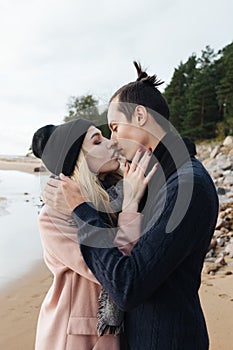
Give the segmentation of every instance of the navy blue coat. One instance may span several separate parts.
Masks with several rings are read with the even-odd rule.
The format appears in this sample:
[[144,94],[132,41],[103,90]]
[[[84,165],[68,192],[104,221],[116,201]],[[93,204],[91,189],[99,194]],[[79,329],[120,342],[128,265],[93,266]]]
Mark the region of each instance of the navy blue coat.
[[[215,228],[218,211],[218,199],[214,185],[209,175],[202,165],[191,152],[189,161],[184,155],[177,161],[178,167],[171,166],[171,154],[160,145],[155,151],[155,157],[159,159],[164,176],[154,176],[141,209],[144,214],[141,238],[132,251],[131,256],[123,256],[116,247],[98,248],[100,243],[108,247],[109,243],[106,225],[96,210],[87,203],[83,203],[74,210],[73,215],[79,227],[78,236],[84,260],[110,296],[121,309],[126,311],[125,325],[128,345],[128,349],[133,350],[207,350],[209,346],[208,334],[198,294],[201,278],[201,272],[205,255]],[[177,142],[174,136],[170,135],[174,142],[174,146]]]

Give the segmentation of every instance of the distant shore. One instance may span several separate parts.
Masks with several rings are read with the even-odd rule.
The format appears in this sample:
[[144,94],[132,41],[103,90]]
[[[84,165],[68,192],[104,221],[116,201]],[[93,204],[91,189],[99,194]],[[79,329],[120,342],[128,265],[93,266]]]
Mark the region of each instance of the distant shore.
[[0,170],[14,170],[23,171],[29,173],[35,173],[34,170],[36,168],[40,167],[42,163],[41,164],[41,160],[33,157],[10,157],[0,156]]
[[[30,350],[34,349],[35,334],[38,315],[42,301],[52,282],[52,278],[51,274],[46,267],[43,261],[37,263],[30,272],[0,291],[0,349],[15,350],[17,349]],[[204,311],[211,343],[210,350],[232,350],[233,338],[232,334],[233,324],[233,266],[225,266],[215,275],[208,274],[203,268],[202,278],[202,282],[200,290],[200,297],[202,306]],[[0,157],[0,170],[13,170],[24,171],[30,173],[34,173],[34,167],[41,167],[41,161],[37,159],[30,157],[8,159]]]

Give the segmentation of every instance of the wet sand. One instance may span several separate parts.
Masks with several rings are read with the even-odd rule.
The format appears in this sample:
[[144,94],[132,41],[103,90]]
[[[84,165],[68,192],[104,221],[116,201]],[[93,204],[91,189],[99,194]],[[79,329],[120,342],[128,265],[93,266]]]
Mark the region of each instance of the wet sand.
[[52,278],[49,271],[42,261],[35,266],[34,266],[31,272],[13,282],[4,289],[0,290],[0,349],[12,350],[16,350],[20,349],[25,350],[34,350],[36,327],[38,315],[42,301],[48,289],[51,284]]
[[[4,289],[0,290],[0,349],[15,350],[19,349],[28,350],[34,350],[34,345],[37,319],[41,303],[52,281],[52,276],[42,261],[32,268],[31,272],[13,282]],[[200,296],[202,305],[207,323],[211,343],[210,350],[232,350],[233,346],[233,337],[232,333],[233,325],[233,275],[226,275],[227,270],[233,273],[233,266],[225,266],[216,275],[212,276],[203,272],[202,277],[202,284],[200,290]],[[28,158],[25,162],[17,160],[13,161],[0,160],[0,170],[6,169],[17,170],[32,172],[35,166],[40,166],[40,161],[34,159]]]
[[233,275],[225,275],[223,274],[230,270],[233,274],[233,268],[228,267],[219,272],[214,276],[208,275],[203,272],[202,275],[202,281],[199,293],[207,325],[210,341],[210,350],[233,350],[233,335],[232,331],[233,327]]

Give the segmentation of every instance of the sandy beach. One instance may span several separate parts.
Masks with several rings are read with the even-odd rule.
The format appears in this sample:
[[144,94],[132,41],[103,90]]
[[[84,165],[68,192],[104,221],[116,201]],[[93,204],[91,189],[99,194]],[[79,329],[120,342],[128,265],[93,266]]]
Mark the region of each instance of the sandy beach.
[[[35,335],[37,319],[41,303],[52,281],[51,275],[42,260],[33,267],[31,271],[22,277],[13,282],[0,291],[0,349],[13,350],[34,350],[34,345]],[[232,350],[233,346],[233,337],[232,333],[233,325],[233,259],[214,275],[208,274],[203,268],[202,278],[202,282],[200,290],[200,296],[207,323],[210,339],[210,350]],[[21,159],[0,159],[0,170],[17,170],[29,172],[33,172],[34,168],[40,166],[40,161],[33,158]]]

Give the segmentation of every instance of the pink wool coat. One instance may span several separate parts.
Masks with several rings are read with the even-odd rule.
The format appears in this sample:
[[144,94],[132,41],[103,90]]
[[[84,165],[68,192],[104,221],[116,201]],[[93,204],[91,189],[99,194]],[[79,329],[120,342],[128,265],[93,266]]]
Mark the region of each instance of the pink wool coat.
[[[39,216],[39,227],[44,253],[44,259],[46,264],[54,276],[53,282],[42,304],[38,320],[35,349],[42,350],[120,350],[119,336],[109,335],[98,337],[96,331],[98,302],[101,286],[84,262],[77,241],[77,227],[69,224],[70,217],[59,213],[45,205],[42,209]],[[116,241],[123,254],[129,254],[139,235],[141,216],[139,213],[120,213],[118,223],[119,228]],[[127,236],[132,238],[132,234],[134,237],[134,243],[127,244]]]

